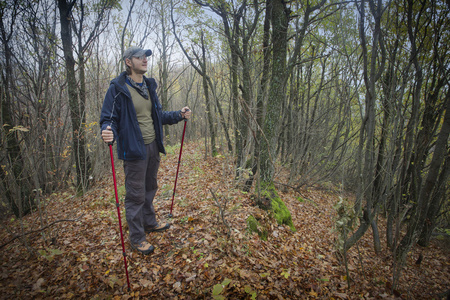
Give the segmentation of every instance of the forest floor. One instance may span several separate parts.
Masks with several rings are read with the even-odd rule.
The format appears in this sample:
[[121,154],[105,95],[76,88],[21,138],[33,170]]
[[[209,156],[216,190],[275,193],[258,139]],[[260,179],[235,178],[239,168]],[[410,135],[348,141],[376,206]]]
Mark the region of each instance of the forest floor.
[[[192,299],[445,299],[444,294],[450,287],[450,251],[438,239],[426,248],[416,247],[410,252],[397,289],[392,292],[392,255],[382,240],[382,253],[375,255],[370,231],[348,252],[349,288],[344,265],[337,258],[334,243],[336,236],[332,229],[335,213],[333,206],[340,194],[331,189],[313,188],[303,190],[300,195],[290,190],[280,189],[279,193],[291,212],[296,231],[292,232],[288,227],[280,226],[264,211],[255,206],[251,193],[245,193],[235,186],[231,159],[223,156],[205,159],[203,150],[196,144],[188,143],[184,148],[170,229],[164,232],[149,234],[146,239],[157,248],[153,254],[145,256],[133,252],[129,245],[123,203],[121,207],[131,291],[127,291],[127,285],[111,174],[107,174],[84,197],[75,197],[68,191],[53,194],[45,200],[49,228],[27,235],[28,249],[19,239],[9,242],[20,230],[19,222],[11,217],[2,221],[5,225],[0,233],[1,244],[0,299],[145,299],[149,298]],[[168,217],[178,158],[179,147],[173,147],[167,156],[162,157],[159,175],[159,190],[154,203],[160,219]],[[255,216],[268,231],[268,241],[261,240],[257,234],[248,233],[246,219],[251,215]],[[24,232],[40,229],[39,213],[35,212],[23,218]],[[213,192],[223,209],[226,202],[224,219],[232,233],[227,235],[228,228],[219,217],[219,209],[214,200]],[[121,162],[116,161],[116,169],[119,187],[123,186],[124,179]],[[414,263],[421,254],[423,258],[421,264]],[[380,219],[380,232],[384,232],[382,219]],[[277,181],[284,180],[281,174]]]

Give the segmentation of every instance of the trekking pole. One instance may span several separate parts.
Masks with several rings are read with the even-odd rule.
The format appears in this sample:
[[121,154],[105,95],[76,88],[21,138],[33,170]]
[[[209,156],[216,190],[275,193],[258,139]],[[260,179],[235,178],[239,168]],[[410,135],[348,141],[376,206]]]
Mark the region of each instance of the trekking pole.
[[108,143],[110,151],[112,170],[114,185],[116,204],[119,223],[121,241],[124,260],[125,269],[127,282],[128,290],[129,291],[131,290],[128,272],[126,256],[125,247],[123,236],[120,211],[118,196],[117,185],[116,180],[114,163],[112,146],[114,142],[109,142],[111,143]]
[[169,215],[167,215],[171,218],[173,217],[172,213],[174,201],[174,198],[176,189],[177,181],[179,170],[181,159],[185,134],[187,119],[185,119],[184,127],[183,131],[181,144],[179,156],[177,169],[176,176],[175,180],[173,193],[171,206]]

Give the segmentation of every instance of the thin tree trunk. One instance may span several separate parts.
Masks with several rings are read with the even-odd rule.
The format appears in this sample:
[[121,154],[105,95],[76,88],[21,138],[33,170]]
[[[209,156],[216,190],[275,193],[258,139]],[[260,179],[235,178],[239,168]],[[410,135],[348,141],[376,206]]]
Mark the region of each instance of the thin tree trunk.
[[254,159],[252,167],[252,174],[250,180],[246,184],[246,191],[249,191],[252,185],[253,180],[255,176],[260,176],[257,173],[259,168],[258,167],[260,159],[260,155],[261,147],[260,149],[261,140],[263,139],[262,134],[262,128],[264,120],[264,109],[267,96],[267,83],[269,82],[270,62],[270,32],[271,8],[271,1],[266,1],[266,10],[264,22],[263,45],[263,67],[260,84],[259,84],[257,97],[256,104],[256,135],[254,151],[253,157]]
[[[444,121],[436,142],[432,160],[430,164],[430,168],[418,197],[416,213],[410,220],[407,231],[396,250],[395,255],[396,260],[402,265],[406,258],[406,256],[412,246],[417,240],[426,221],[430,208],[430,200],[441,200],[433,197],[433,191],[439,178],[440,172],[446,172],[441,170],[445,159],[447,159],[448,152],[447,147],[450,134],[450,94],[447,93]],[[398,280],[399,276],[397,273],[396,279]]]
[[[23,181],[24,161],[21,151],[17,133],[12,129],[15,127],[14,110],[12,106],[13,102],[14,89],[14,80],[12,64],[12,54],[9,42],[13,36],[13,32],[7,32],[8,28],[5,28],[4,20],[5,8],[1,8],[0,13],[2,19],[0,23],[0,30],[2,45],[2,50],[4,57],[5,71],[1,72],[3,85],[0,88],[2,134],[1,139],[3,142],[2,148],[7,150],[1,154],[5,162],[5,168],[0,168],[0,178],[2,182],[6,198],[8,203],[17,217],[23,217],[23,204],[27,205],[30,192],[28,185]],[[9,14],[11,24],[15,23],[18,12],[15,8]],[[24,211],[29,211],[26,207]]]
[[68,96],[72,128],[72,133],[73,157],[76,167],[76,185],[78,193],[82,193],[83,181],[84,159],[82,156],[84,153],[84,139],[82,126],[83,124],[82,112],[80,110],[77,88],[77,82],[75,72],[75,60],[73,54],[73,48],[71,24],[71,13],[75,2],[68,2],[65,0],[58,0],[58,5],[60,14],[61,32],[61,37],[65,62],[66,72],[68,87]]
[[[366,19],[365,8],[367,1],[363,0],[358,7],[360,14],[360,20],[359,29],[361,42],[364,72],[363,73],[366,92],[365,97],[365,113],[361,124],[360,135],[360,145],[358,149],[360,160],[358,164],[358,168],[360,176],[358,185],[357,200],[355,205],[357,214],[360,214],[362,208],[363,214],[359,228],[346,242],[346,251],[358,241],[369,227],[377,224],[372,222],[376,217],[379,198],[374,196],[373,191],[374,187],[375,161],[374,155],[375,131],[375,107],[376,91],[375,84],[381,76],[383,74],[386,56],[384,52],[381,28],[381,16],[383,9],[381,0],[378,0],[375,5],[375,0],[368,0],[368,4],[375,21],[371,48],[371,52],[368,51],[365,28]],[[378,251],[379,239],[378,230],[374,229],[374,239],[375,251]],[[362,205],[365,200],[364,210]],[[372,54],[369,60],[369,53]]]
[[419,245],[425,247],[429,246],[433,231],[436,227],[436,224],[438,219],[438,215],[442,206],[447,199],[446,197],[447,193],[448,178],[450,177],[450,148],[448,148],[444,164],[442,170],[436,183],[436,187],[430,200],[429,208],[423,226],[418,242]]
[[202,80],[204,93],[206,105],[208,122],[211,142],[211,154],[213,158],[218,154],[216,146],[216,138],[215,119],[213,116],[214,114],[212,110],[211,100],[210,99],[208,82],[206,74],[207,74],[206,65],[206,51],[204,41],[204,36],[202,31],[201,35],[202,57],[202,62],[200,63],[202,70],[202,75],[203,73]]

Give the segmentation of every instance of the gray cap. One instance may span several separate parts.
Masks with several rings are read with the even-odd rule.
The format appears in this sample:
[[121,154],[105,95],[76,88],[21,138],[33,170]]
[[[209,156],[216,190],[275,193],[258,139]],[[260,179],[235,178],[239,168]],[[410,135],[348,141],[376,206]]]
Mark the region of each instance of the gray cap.
[[145,50],[139,47],[135,46],[131,46],[124,52],[123,57],[124,60],[128,58],[129,59],[131,59],[131,57],[140,57],[144,55],[149,56],[153,53],[152,52],[150,49]]

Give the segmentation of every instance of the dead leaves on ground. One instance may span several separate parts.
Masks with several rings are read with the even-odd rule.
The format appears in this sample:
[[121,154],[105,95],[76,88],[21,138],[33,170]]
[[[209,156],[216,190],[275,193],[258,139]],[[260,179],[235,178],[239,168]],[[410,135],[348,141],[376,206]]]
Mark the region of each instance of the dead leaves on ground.
[[[204,160],[204,155],[195,144],[187,144],[184,148],[170,229],[162,233],[148,234],[148,239],[156,248],[152,255],[140,256],[129,248],[123,202],[121,206],[129,274],[132,290],[128,293],[112,181],[106,178],[82,198],[73,198],[68,191],[53,195],[47,199],[48,224],[54,220],[81,217],[77,222],[62,222],[43,232],[28,237],[29,248],[38,251],[35,256],[17,240],[3,248],[0,275],[0,298],[107,299],[134,299],[154,297],[180,299],[395,299],[390,289],[392,271],[388,251],[378,256],[373,253],[370,232],[349,252],[351,285],[348,289],[344,268],[336,258],[333,244],[334,236],[331,231],[334,213],[332,206],[337,197],[333,194],[317,190],[302,191],[302,197],[308,200],[300,202],[297,195],[288,191],[279,193],[291,212],[297,232],[293,233],[289,228],[280,226],[263,211],[254,206],[251,195],[236,189],[232,177],[230,158],[221,156]],[[405,299],[431,299],[448,288],[450,275],[448,256],[436,246],[421,250],[425,261],[419,266],[414,265],[415,252],[411,253],[411,262],[405,270],[398,295]],[[160,218],[168,218],[178,155],[172,154],[162,159],[159,175],[159,187],[155,208]],[[268,241],[263,241],[255,234],[248,234],[246,220],[249,215],[255,216],[269,231]],[[220,198],[220,203],[227,206],[224,217],[231,228],[230,238],[212,197],[210,189]],[[25,231],[40,227],[37,213],[24,218]],[[124,182],[121,168],[116,168],[119,187]],[[4,241],[12,237],[5,231],[0,234]],[[18,230],[17,222],[6,221],[9,226]]]

